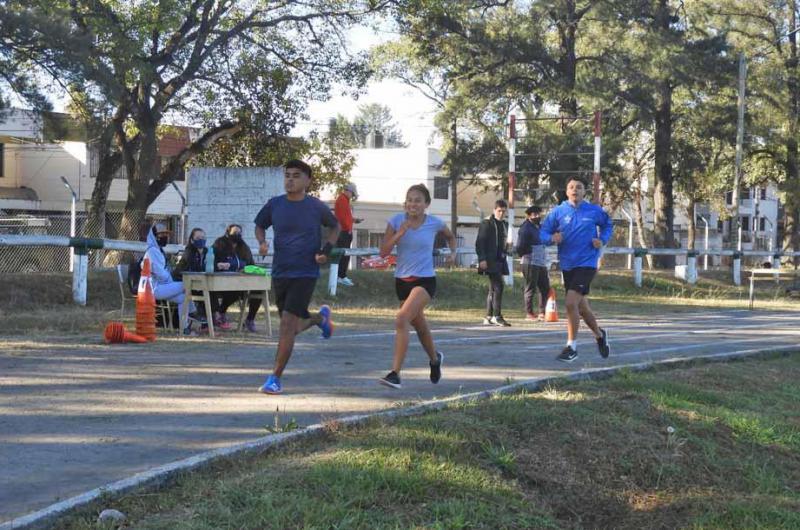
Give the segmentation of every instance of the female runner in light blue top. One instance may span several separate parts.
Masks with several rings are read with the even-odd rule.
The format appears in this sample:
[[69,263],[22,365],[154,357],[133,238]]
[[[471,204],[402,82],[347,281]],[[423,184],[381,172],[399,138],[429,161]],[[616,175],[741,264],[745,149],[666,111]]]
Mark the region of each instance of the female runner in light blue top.
[[424,213],[431,201],[430,193],[424,185],[418,184],[409,187],[404,205],[405,213],[395,215],[389,221],[380,251],[381,257],[387,257],[397,245],[397,258],[395,276],[395,287],[401,306],[396,318],[396,331],[392,371],[379,380],[382,384],[395,388],[401,388],[400,374],[409,344],[409,327],[413,326],[430,362],[430,381],[435,384],[440,380],[443,355],[436,351],[430,329],[424,315],[424,309],[435,295],[436,283],[433,259],[434,241],[439,232],[447,238],[451,253],[447,258],[448,264],[453,264],[456,251],[456,241],[454,235],[441,219]]

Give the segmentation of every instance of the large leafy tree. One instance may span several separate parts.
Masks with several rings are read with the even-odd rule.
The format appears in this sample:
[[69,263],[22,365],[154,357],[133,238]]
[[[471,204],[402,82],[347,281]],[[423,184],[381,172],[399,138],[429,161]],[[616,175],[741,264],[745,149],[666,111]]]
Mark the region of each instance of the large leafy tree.
[[[342,32],[362,17],[383,7],[382,1],[339,0],[223,2],[212,0],[161,0],[139,4],[113,0],[98,2],[77,2],[73,0],[22,0],[5,2],[0,8],[0,21],[4,29],[4,46],[18,53],[53,79],[70,80],[85,87],[87,96],[112,108],[109,125],[128,177],[128,195],[120,235],[134,239],[147,207],[181,171],[184,164],[221,138],[234,134],[246,126],[279,135],[288,133],[308,98],[325,98],[334,78],[356,86],[365,81],[366,72],[361,58],[347,54]],[[167,120],[202,126],[205,132],[167,165],[159,168],[157,153],[159,126]],[[28,26],[8,24],[24,16]]]
[[[417,57],[425,60],[434,69],[444,72],[452,86],[443,112],[466,117],[466,131],[473,131],[482,137],[479,145],[496,145],[501,159],[505,134],[501,124],[506,121],[509,110],[516,109],[520,117],[531,118],[545,113],[563,117],[563,127],[541,128],[529,137],[547,138],[555,152],[576,152],[571,143],[579,142],[566,125],[587,112],[581,103],[578,70],[585,59],[579,52],[580,30],[598,1],[546,0],[538,2],[517,2],[482,1],[462,2],[441,0],[434,2],[401,2],[396,16],[401,30],[414,45]],[[544,163],[528,160],[535,166],[520,172],[520,176],[536,182],[520,182],[525,187],[538,187],[538,174],[547,175],[551,187],[560,188],[567,175],[580,170],[583,164],[576,158],[555,156],[556,162]]]
[[747,181],[775,180],[779,188],[784,208],[783,251],[800,251],[800,150],[797,145],[800,132],[800,59],[797,34],[800,23],[800,6],[796,0],[749,2],[738,0],[723,0],[707,3],[708,12],[715,14],[715,23],[729,32],[735,49],[745,54],[747,61],[747,144],[748,162],[745,167],[756,171],[744,175]]
[[[674,127],[683,112],[681,99],[676,97],[676,91],[687,91],[696,95],[695,100],[702,100],[702,94],[712,94],[719,90],[719,86],[728,81],[734,65],[727,53],[727,45],[724,32],[716,31],[702,23],[702,12],[689,12],[683,2],[668,0],[645,0],[633,3],[622,0],[604,2],[597,14],[605,23],[592,28],[597,49],[596,67],[588,71],[590,83],[605,100],[630,109],[635,119],[652,130],[654,166],[653,170],[654,246],[662,248],[674,247],[674,204],[675,192]],[[660,256],[655,261],[660,266],[673,266],[674,256]]]

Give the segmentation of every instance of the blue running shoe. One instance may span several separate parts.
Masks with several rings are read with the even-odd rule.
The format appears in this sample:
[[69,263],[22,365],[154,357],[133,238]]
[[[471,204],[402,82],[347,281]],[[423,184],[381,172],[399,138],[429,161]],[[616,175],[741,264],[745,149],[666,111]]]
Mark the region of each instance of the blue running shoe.
[[319,315],[321,316],[321,321],[318,325],[322,331],[322,336],[324,339],[328,339],[332,336],[334,329],[334,324],[331,318],[332,309],[327,305],[322,305],[319,311]]
[[267,379],[263,386],[260,387],[259,391],[266,394],[282,394],[282,386],[279,377],[274,375],[270,375]]

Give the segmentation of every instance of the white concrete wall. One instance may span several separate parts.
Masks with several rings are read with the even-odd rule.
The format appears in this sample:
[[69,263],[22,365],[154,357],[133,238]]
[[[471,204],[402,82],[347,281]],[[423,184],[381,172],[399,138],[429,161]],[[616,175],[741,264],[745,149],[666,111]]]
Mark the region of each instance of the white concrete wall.
[[60,180],[61,176],[65,176],[79,196],[79,201],[91,197],[91,187],[86,188],[80,177],[88,173],[85,144],[77,142],[66,142],[62,144],[33,144],[29,143],[5,145],[6,173],[7,178],[2,180],[8,181],[10,177],[13,182],[8,184],[17,187],[25,186],[35,190],[41,202],[41,209],[69,209],[71,196]]
[[[59,178],[64,175],[78,196],[77,211],[84,211],[94,189],[95,179],[90,176],[89,158],[90,154],[84,142],[63,142],[52,144],[17,143],[6,143],[4,147],[4,178],[0,178],[0,186],[17,187],[26,186],[36,191],[40,201],[37,209],[48,210],[70,210],[71,195]],[[171,215],[179,215],[181,211],[181,197],[170,185],[154,202],[148,210],[148,214]],[[128,181],[124,179],[114,179],[107,199],[112,203],[124,204],[127,198]],[[177,185],[185,193],[186,183],[178,181]]]
[[[205,229],[209,245],[218,237],[224,234],[225,228],[230,224],[240,224],[243,228],[243,237],[256,255],[258,247],[254,234],[255,225],[253,221],[260,210],[271,197],[284,193],[283,182],[283,169],[279,167],[273,168],[191,168],[187,176],[188,231],[195,227]],[[272,228],[267,233],[267,239],[272,240]]]

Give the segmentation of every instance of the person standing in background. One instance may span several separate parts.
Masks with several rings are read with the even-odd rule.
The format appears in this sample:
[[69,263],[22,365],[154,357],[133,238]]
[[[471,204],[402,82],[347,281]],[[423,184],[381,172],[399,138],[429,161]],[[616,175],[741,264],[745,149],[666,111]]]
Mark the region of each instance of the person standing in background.
[[[340,227],[339,235],[335,247],[345,249],[350,248],[353,240],[353,224],[361,223],[362,219],[354,218],[352,212],[352,202],[356,200],[358,196],[356,185],[348,182],[343,188],[335,203],[334,212]],[[350,257],[346,255],[342,255],[339,262],[338,275],[338,284],[350,287],[354,285],[351,279],[347,277]]]
[[486,304],[486,316],[483,321],[483,325],[506,326],[511,326],[502,316],[502,298],[504,286],[503,275],[508,274],[508,264],[506,260],[506,241],[508,226],[504,220],[509,206],[505,200],[496,200],[492,216],[481,222],[475,245],[479,262],[478,269],[478,274],[485,274],[489,279],[489,287]]
[[[541,217],[541,208],[537,206],[530,206],[525,210],[527,218],[520,227],[516,252],[521,259],[522,270],[525,281],[524,294],[524,301],[527,320],[544,320],[545,304],[550,287],[547,263],[546,246],[541,243],[539,232]],[[534,296],[538,289],[538,304],[534,302]]]

